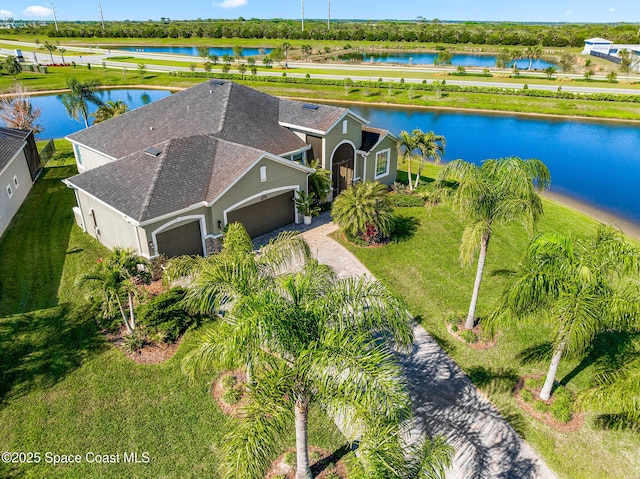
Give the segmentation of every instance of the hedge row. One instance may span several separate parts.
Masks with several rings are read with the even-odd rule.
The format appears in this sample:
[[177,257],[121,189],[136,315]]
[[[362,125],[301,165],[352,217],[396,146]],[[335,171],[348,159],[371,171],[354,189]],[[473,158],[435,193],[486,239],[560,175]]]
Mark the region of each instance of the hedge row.
[[530,88],[525,89],[464,85],[448,85],[445,80],[428,83],[424,79],[422,83],[405,83],[403,78],[398,82],[372,81],[361,80],[355,81],[348,79],[305,78],[286,76],[263,76],[255,77],[250,75],[198,72],[172,72],[173,75],[182,77],[213,78],[231,80],[244,80],[248,79],[257,80],[262,82],[313,85],[334,86],[341,86],[349,88],[372,88],[429,91],[469,93],[506,95],[511,96],[519,96],[562,99],[640,103],[640,95],[608,93],[580,93],[557,90],[541,90]]

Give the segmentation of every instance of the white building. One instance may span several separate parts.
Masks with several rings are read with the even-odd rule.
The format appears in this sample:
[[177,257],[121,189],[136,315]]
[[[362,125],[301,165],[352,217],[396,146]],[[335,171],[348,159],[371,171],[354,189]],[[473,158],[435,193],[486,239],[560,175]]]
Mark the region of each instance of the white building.
[[[608,40],[601,38],[591,38],[585,40],[585,46],[582,52],[584,54],[607,58],[612,57],[619,59],[619,52],[622,50],[626,50],[637,56],[640,56],[640,45],[636,44],[615,44]],[[609,60],[615,61],[613,58],[608,58]]]

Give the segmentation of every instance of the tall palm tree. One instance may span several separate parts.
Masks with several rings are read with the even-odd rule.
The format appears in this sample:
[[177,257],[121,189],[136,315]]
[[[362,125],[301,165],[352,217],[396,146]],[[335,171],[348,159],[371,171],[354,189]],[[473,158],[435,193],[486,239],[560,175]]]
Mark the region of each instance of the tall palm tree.
[[408,182],[410,190],[413,190],[411,168],[411,164],[414,159],[422,158],[422,153],[420,150],[420,140],[424,133],[419,129],[415,129],[410,133],[404,130],[400,132],[399,139],[396,146],[398,151],[398,155],[404,157],[407,161],[407,166]]
[[89,115],[88,108],[88,103],[92,103],[98,106],[102,105],[102,101],[96,92],[101,83],[97,80],[89,80],[82,82],[73,77],[67,80],[67,86],[70,91],[61,95],[61,99],[69,117],[79,121],[81,118],[84,122],[87,128]]
[[353,237],[359,237],[369,242],[375,242],[382,238],[390,236],[393,226],[393,211],[389,202],[386,186],[377,182],[368,181],[353,186],[343,191],[334,201],[331,212],[332,218],[345,232]]
[[601,225],[593,237],[575,240],[561,233],[549,232],[540,235],[531,242],[522,265],[511,284],[505,290],[499,310],[491,320],[493,324],[530,318],[540,321],[541,317],[554,326],[553,353],[546,380],[540,394],[541,399],[549,400],[560,360],[565,353],[582,353],[589,347],[597,333],[607,330],[640,329],[640,289],[624,281],[626,275],[640,273],[640,250],[626,241],[619,231],[609,226]]
[[110,100],[105,103],[99,106],[97,110],[91,115],[94,119],[94,124],[100,123],[109,119],[120,115],[128,111],[128,105],[121,100],[114,101]]
[[525,49],[524,54],[529,60],[528,70],[531,70],[532,68],[533,61],[539,59],[542,54],[542,49],[541,45],[532,45],[534,46],[529,46]]
[[[550,185],[550,174],[544,163],[536,159],[525,160],[515,157],[493,160],[487,160],[480,166],[461,160],[452,161],[445,166],[436,179],[436,191],[446,197],[450,195],[453,209],[470,224],[465,228],[460,245],[460,259],[463,264],[471,263],[479,249],[477,270],[470,307],[465,323],[465,328],[472,329],[475,323],[475,312],[483,274],[489,242],[495,225],[519,221],[531,234],[543,211],[542,202],[536,190],[543,190]],[[445,180],[452,180],[458,183],[457,188],[451,189],[444,187]]]
[[397,348],[407,351],[413,345],[412,319],[402,304],[379,283],[363,278],[337,280],[331,268],[311,260],[303,271],[283,276],[270,287],[263,287],[240,299],[223,319],[217,328],[207,330],[202,336],[196,349],[184,359],[184,370],[192,373],[203,367],[233,368],[251,363],[255,376],[249,390],[249,402],[245,410],[246,418],[225,439],[225,477],[261,478],[279,443],[276,437],[294,422],[296,434],[297,479],[311,479],[308,452],[308,409],[313,403],[324,409],[330,417],[338,418],[355,435],[360,436],[371,418],[383,418],[396,423],[407,418],[410,412],[410,399],[393,351]]
[[[150,266],[146,259],[135,254],[133,250],[116,247],[108,258],[98,263],[91,272],[81,277],[79,281],[79,286],[90,286],[92,294],[101,296],[103,301],[102,308],[106,315],[111,316],[117,306],[129,334],[133,333],[136,326],[134,311],[134,297],[137,292],[137,283],[148,283],[150,279]],[[125,297],[127,298],[129,313],[125,310]]]
[[414,187],[417,188],[425,159],[430,160],[437,164],[440,162],[442,155],[444,155],[446,146],[446,138],[442,135],[437,135],[432,131],[418,135],[419,141],[418,149],[421,152],[419,165]]

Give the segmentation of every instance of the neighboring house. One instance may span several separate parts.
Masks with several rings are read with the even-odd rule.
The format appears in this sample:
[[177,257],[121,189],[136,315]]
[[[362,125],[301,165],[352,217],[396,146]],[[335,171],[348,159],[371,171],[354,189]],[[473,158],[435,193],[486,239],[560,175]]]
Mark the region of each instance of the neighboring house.
[[13,218],[26,198],[41,168],[41,164],[34,137],[33,132],[6,128],[0,128],[0,237],[4,233]]
[[108,247],[131,247],[144,256],[192,254],[206,254],[212,252],[227,223],[240,221],[252,237],[299,220],[293,200],[296,191],[307,191],[307,177],[313,170],[307,166],[315,158],[333,174],[333,196],[359,180],[376,180],[390,185],[395,180],[397,163],[396,140],[388,131],[366,127],[367,121],[345,108],[280,99],[232,82],[211,80],[68,136],[73,145],[79,174],[64,181],[76,192],[78,206],[74,210],[77,224]]
[[[585,45],[582,54],[587,54],[609,60],[616,63],[621,63],[620,51],[626,50],[636,57],[640,56],[640,45],[636,44],[615,44],[609,40],[601,38],[591,38],[585,40]],[[637,68],[637,62],[634,62],[633,69]]]

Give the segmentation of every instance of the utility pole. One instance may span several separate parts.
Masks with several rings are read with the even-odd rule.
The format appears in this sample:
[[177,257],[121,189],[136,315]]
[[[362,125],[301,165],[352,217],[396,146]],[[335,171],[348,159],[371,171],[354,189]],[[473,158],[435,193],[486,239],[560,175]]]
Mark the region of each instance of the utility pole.
[[51,3],[52,11],[53,13],[55,28],[57,32],[59,30],[57,20],[56,14],[55,7],[53,3]]
[[328,30],[330,30],[330,26],[331,10],[331,2],[332,1],[328,0],[328,19],[327,26]]
[[105,29],[104,19],[102,7],[101,3],[99,3],[100,12],[102,28],[102,32],[104,33]]
[[302,31],[304,31],[304,0],[301,0],[301,9],[302,27]]

